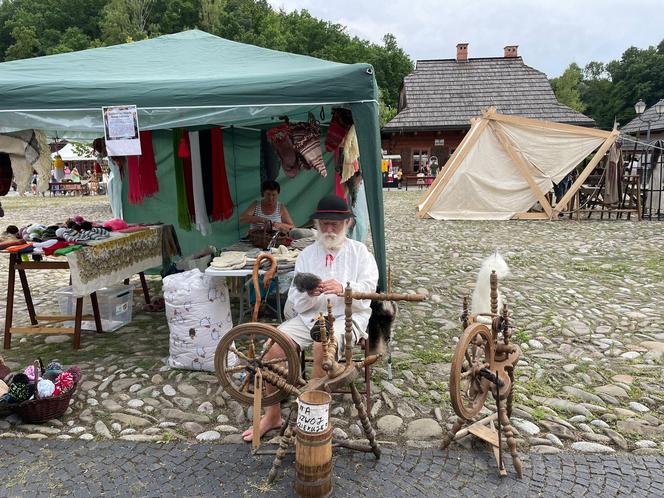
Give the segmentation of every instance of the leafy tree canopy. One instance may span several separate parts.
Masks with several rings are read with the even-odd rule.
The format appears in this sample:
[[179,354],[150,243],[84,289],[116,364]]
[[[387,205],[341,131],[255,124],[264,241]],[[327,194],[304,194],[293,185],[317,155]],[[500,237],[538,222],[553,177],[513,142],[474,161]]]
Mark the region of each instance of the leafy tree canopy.
[[635,117],[634,104],[641,98],[649,108],[664,97],[664,39],[656,47],[652,46],[645,49],[630,47],[624,52],[619,60],[614,60],[607,63],[592,61],[582,70],[575,63],[571,64],[561,76],[550,80],[554,91],[561,102],[573,108],[583,111],[594,119],[601,128],[610,129],[615,120],[624,125]]
[[399,88],[404,77],[413,70],[413,63],[400,47],[392,34],[385,34],[382,44],[375,44],[349,35],[345,26],[315,18],[306,10],[287,12],[274,9],[264,0],[0,0],[0,61],[20,59],[129,42],[195,28],[232,40],[278,50],[347,63],[365,62],[373,65],[381,92],[381,107],[386,109],[396,107]]

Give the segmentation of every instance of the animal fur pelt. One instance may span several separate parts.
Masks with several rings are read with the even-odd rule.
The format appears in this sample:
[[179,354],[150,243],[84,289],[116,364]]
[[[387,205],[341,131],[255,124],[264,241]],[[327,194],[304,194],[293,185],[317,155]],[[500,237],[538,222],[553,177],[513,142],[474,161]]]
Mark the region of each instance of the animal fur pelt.
[[371,300],[371,306],[372,313],[367,328],[369,340],[369,348],[371,354],[380,354],[384,353],[391,338],[396,317],[398,313],[398,308],[395,302],[391,301],[375,301]]
[[[496,252],[484,260],[480,269],[472,296],[471,303],[471,314],[486,313],[491,313],[490,282],[490,278],[492,271],[496,271],[499,283],[502,279],[507,277],[510,273],[508,265],[499,253]],[[502,310],[503,299],[500,290],[498,290],[498,311]],[[480,317],[478,321],[486,323],[492,321],[487,317]]]
[[303,293],[313,291],[320,285],[321,281],[320,277],[314,274],[310,273],[299,273],[295,275],[293,280],[293,284],[299,292]]

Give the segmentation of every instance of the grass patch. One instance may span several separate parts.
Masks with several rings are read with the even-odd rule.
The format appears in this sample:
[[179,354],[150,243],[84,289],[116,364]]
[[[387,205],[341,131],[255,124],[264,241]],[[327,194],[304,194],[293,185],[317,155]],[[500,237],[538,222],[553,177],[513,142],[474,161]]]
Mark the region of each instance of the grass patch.
[[558,397],[559,391],[552,386],[547,383],[545,379],[540,380],[530,379],[529,378],[528,382],[521,384],[523,390],[525,390],[528,394],[540,396],[545,397]]
[[421,364],[443,363],[447,363],[451,362],[452,358],[452,353],[445,350],[441,347],[442,348],[432,348],[413,351],[412,355],[421,362]]
[[543,420],[549,413],[540,407],[536,407],[533,411],[532,414],[533,418],[537,420]]
[[645,268],[651,270],[658,271],[656,272],[664,273],[664,258],[660,256],[651,257],[646,259],[644,263]]
[[514,334],[514,337],[518,343],[526,343],[530,338],[528,332],[522,329],[520,329]]

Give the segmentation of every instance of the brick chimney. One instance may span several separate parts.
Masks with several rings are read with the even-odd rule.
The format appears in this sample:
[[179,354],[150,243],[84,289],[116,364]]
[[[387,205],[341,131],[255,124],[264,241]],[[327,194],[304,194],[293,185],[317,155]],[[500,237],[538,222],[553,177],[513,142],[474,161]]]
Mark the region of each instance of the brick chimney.
[[509,45],[504,47],[504,57],[507,58],[514,58],[518,57],[518,45]]
[[456,58],[457,62],[467,62],[468,58],[468,43],[460,43],[456,45],[457,50],[457,54]]

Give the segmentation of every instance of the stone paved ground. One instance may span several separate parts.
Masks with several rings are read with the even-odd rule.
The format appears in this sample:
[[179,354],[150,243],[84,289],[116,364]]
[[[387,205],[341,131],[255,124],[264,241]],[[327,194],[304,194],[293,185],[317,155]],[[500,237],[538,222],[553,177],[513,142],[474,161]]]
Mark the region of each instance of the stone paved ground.
[[[644,455],[664,452],[664,305],[664,235],[662,223],[614,221],[502,222],[444,222],[415,220],[413,206],[419,192],[389,192],[385,196],[387,251],[393,270],[395,291],[424,291],[430,296],[426,303],[402,305],[392,350],[394,378],[389,381],[385,361],[374,369],[374,394],[372,414],[385,447],[427,448],[437,445],[451,415],[448,391],[449,364],[458,330],[462,295],[470,293],[481,260],[498,248],[511,266],[513,276],[501,285],[516,324],[516,337],[525,353],[517,371],[515,425],[521,452],[554,453],[571,449],[588,452],[628,451]],[[251,411],[228,399],[213,374],[170,370],[163,363],[168,353],[168,329],[163,315],[144,313],[137,308],[133,324],[105,335],[84,334],[81,351],[72,351],[67,336],[16,338],[12,350],[1,352],[15,369],[38,356],[82,365],[86,376],[66,416],[39,426],[24,424],[17,417],[0,418],[0,438],[62,439],[146,441],[211,440],[236,443],[251,417]],[[76,214],[100,220],[110,216],[105,197],[56,199],[3,199],[6,215],[0,223],[56,222]],[[35,273],[33,279],[38,310],[58,309],[52,292],[66,283],[66,272]],[[337,436],[362,437],[347,399],[337,398],[334,411]],[[6,287],[6,258],[0,258],[0,288]],[[18,322],[27,323],[27,313],[18,313]],[[160,282],[154,278],[149,284],[158,292]],[[18,292],[17,307],[24,301]]]
[[[293,496],[294,472],[293,457],[287,457],[282,473],[271,487],[263,484],[272,461],[270,456],[253,457],[242,445],[200,443],[159,445],[154,443],[59,441],[39,442],[24,440],[0,441],[0,449],[3,455],[1,497],[31,497],[170,496],[196,497],[204,496]],[[498,477],[488,452],[449,451],[411,449],[405,450],[386,450],[378,462],[371,456],[343,451],[335,453],[333,477],[334,497],[369,496],[410,497],[508,496],[512,498],[541,496],[546,497],[574,496],[579,497],[660,497],[664,495],[664,456],[562,454],[558,455],[531,454],[525,458],[524,479],[517,479],[512,472],[505,478]]]

